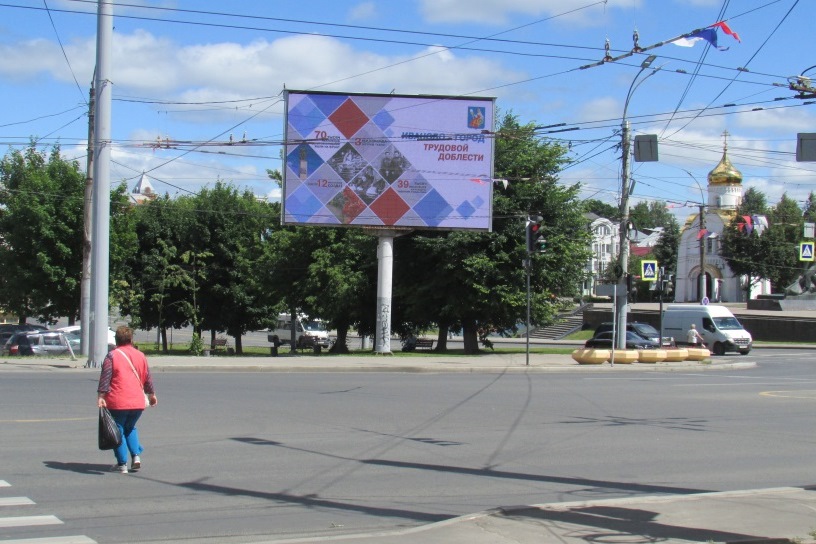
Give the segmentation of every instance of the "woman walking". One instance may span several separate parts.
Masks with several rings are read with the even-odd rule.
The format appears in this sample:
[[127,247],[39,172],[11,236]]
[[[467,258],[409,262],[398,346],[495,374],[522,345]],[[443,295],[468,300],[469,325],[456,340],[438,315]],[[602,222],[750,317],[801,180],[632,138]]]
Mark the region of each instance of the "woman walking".
[[146,356],[132,345],[133,330],[126,326],[119,326],[115,333],[116,348],[110,351],[103,361],[98,388],[98,407],[108,408],[121,433],[122,443],[113,450],[116,458],[116,464],[112,470],[121,473],[128,473],[128,453],[131,458],[131,472],[141,469],[141,454],[143,450],[136,425],[147,405],[154,406],[158,404]]

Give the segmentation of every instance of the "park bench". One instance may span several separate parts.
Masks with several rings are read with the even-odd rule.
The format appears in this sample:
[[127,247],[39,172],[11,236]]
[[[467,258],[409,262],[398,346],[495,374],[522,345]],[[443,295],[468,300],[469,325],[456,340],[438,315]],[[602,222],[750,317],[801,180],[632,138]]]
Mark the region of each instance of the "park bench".
[[433,348],[434,340],[430,339],[421,338],[417,338],[415,344],[415,349],[425,349],[432,350]]
[[213,342],[211,346],[212,350],[216,352],[222,350],[226,349],[228,342],[228,338],[216,338]]

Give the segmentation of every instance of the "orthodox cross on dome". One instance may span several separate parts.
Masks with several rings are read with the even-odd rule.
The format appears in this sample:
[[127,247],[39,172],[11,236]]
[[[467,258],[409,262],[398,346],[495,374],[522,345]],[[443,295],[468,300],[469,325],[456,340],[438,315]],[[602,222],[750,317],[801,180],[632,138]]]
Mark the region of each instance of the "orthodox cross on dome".
[[727,150],[727,139],[730,134],[729,133],[726,128],[726,130],[724,130],[722,134],[723,138],[724,152],[728,151]]

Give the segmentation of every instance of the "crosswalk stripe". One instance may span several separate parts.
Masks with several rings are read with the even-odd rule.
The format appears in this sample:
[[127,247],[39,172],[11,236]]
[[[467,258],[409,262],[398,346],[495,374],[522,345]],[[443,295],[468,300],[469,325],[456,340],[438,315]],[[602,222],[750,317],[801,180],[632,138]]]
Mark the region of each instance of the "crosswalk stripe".
[[7,481],[3,480],[0,480],[0,487],[10,487],[10,485]]
[[97,544],[96,541],[84,536],[80,535],[78,536],[70,536],[56,537],[38,538],[26,539],[6,540],[0,541],[3,544]]
[[32,500],[26,497],[0,497],[0,506],[12,506],[31,505],[36,504]]
[[63,522],[53,515],[42,515],[40,516],[27,516],[5,517],[0,518],[0,528],[19,527],[28,526],[49,525],[62,524]]

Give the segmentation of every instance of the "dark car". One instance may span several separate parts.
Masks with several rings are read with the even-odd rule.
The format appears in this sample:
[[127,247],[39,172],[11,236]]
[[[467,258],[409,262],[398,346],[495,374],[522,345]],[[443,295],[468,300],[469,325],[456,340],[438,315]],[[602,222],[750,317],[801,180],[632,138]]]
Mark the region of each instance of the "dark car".
[[[631,331],[627,331],[626,336],[626,349],[658,349],[658,343],[644,338]],[[612,331],[606,331],[595,335],[594,337],[586,341],[585,347],[590,348],[602,348],[611,349],[613,345],[613,338]]]
[[40,325],[26,323],[22,324],[16,323],[4,323],[0,325],[0,346],[3,346],[12,335],[18,332],[33,331],[47,330],[47,327]]
[[23,356],[28,355],[62,355],[70,353],[68,341],[64,333],[55,331],[41,330],[36,331],[26,331],[14,333],[3,346],[2,351],[2,355],[19,355]]
[[[632,332],[643,338],[657,343],[660,337],[660,332],[651,325],[647,323],[639,322],[627,322],[627,331]],[[595,329],[595,336],[602,332],[611,332],[613,329],[613,322],[604,322]],[[665,347],[674,347],[674,338],[670,337],[663,337],[662,345]]]

